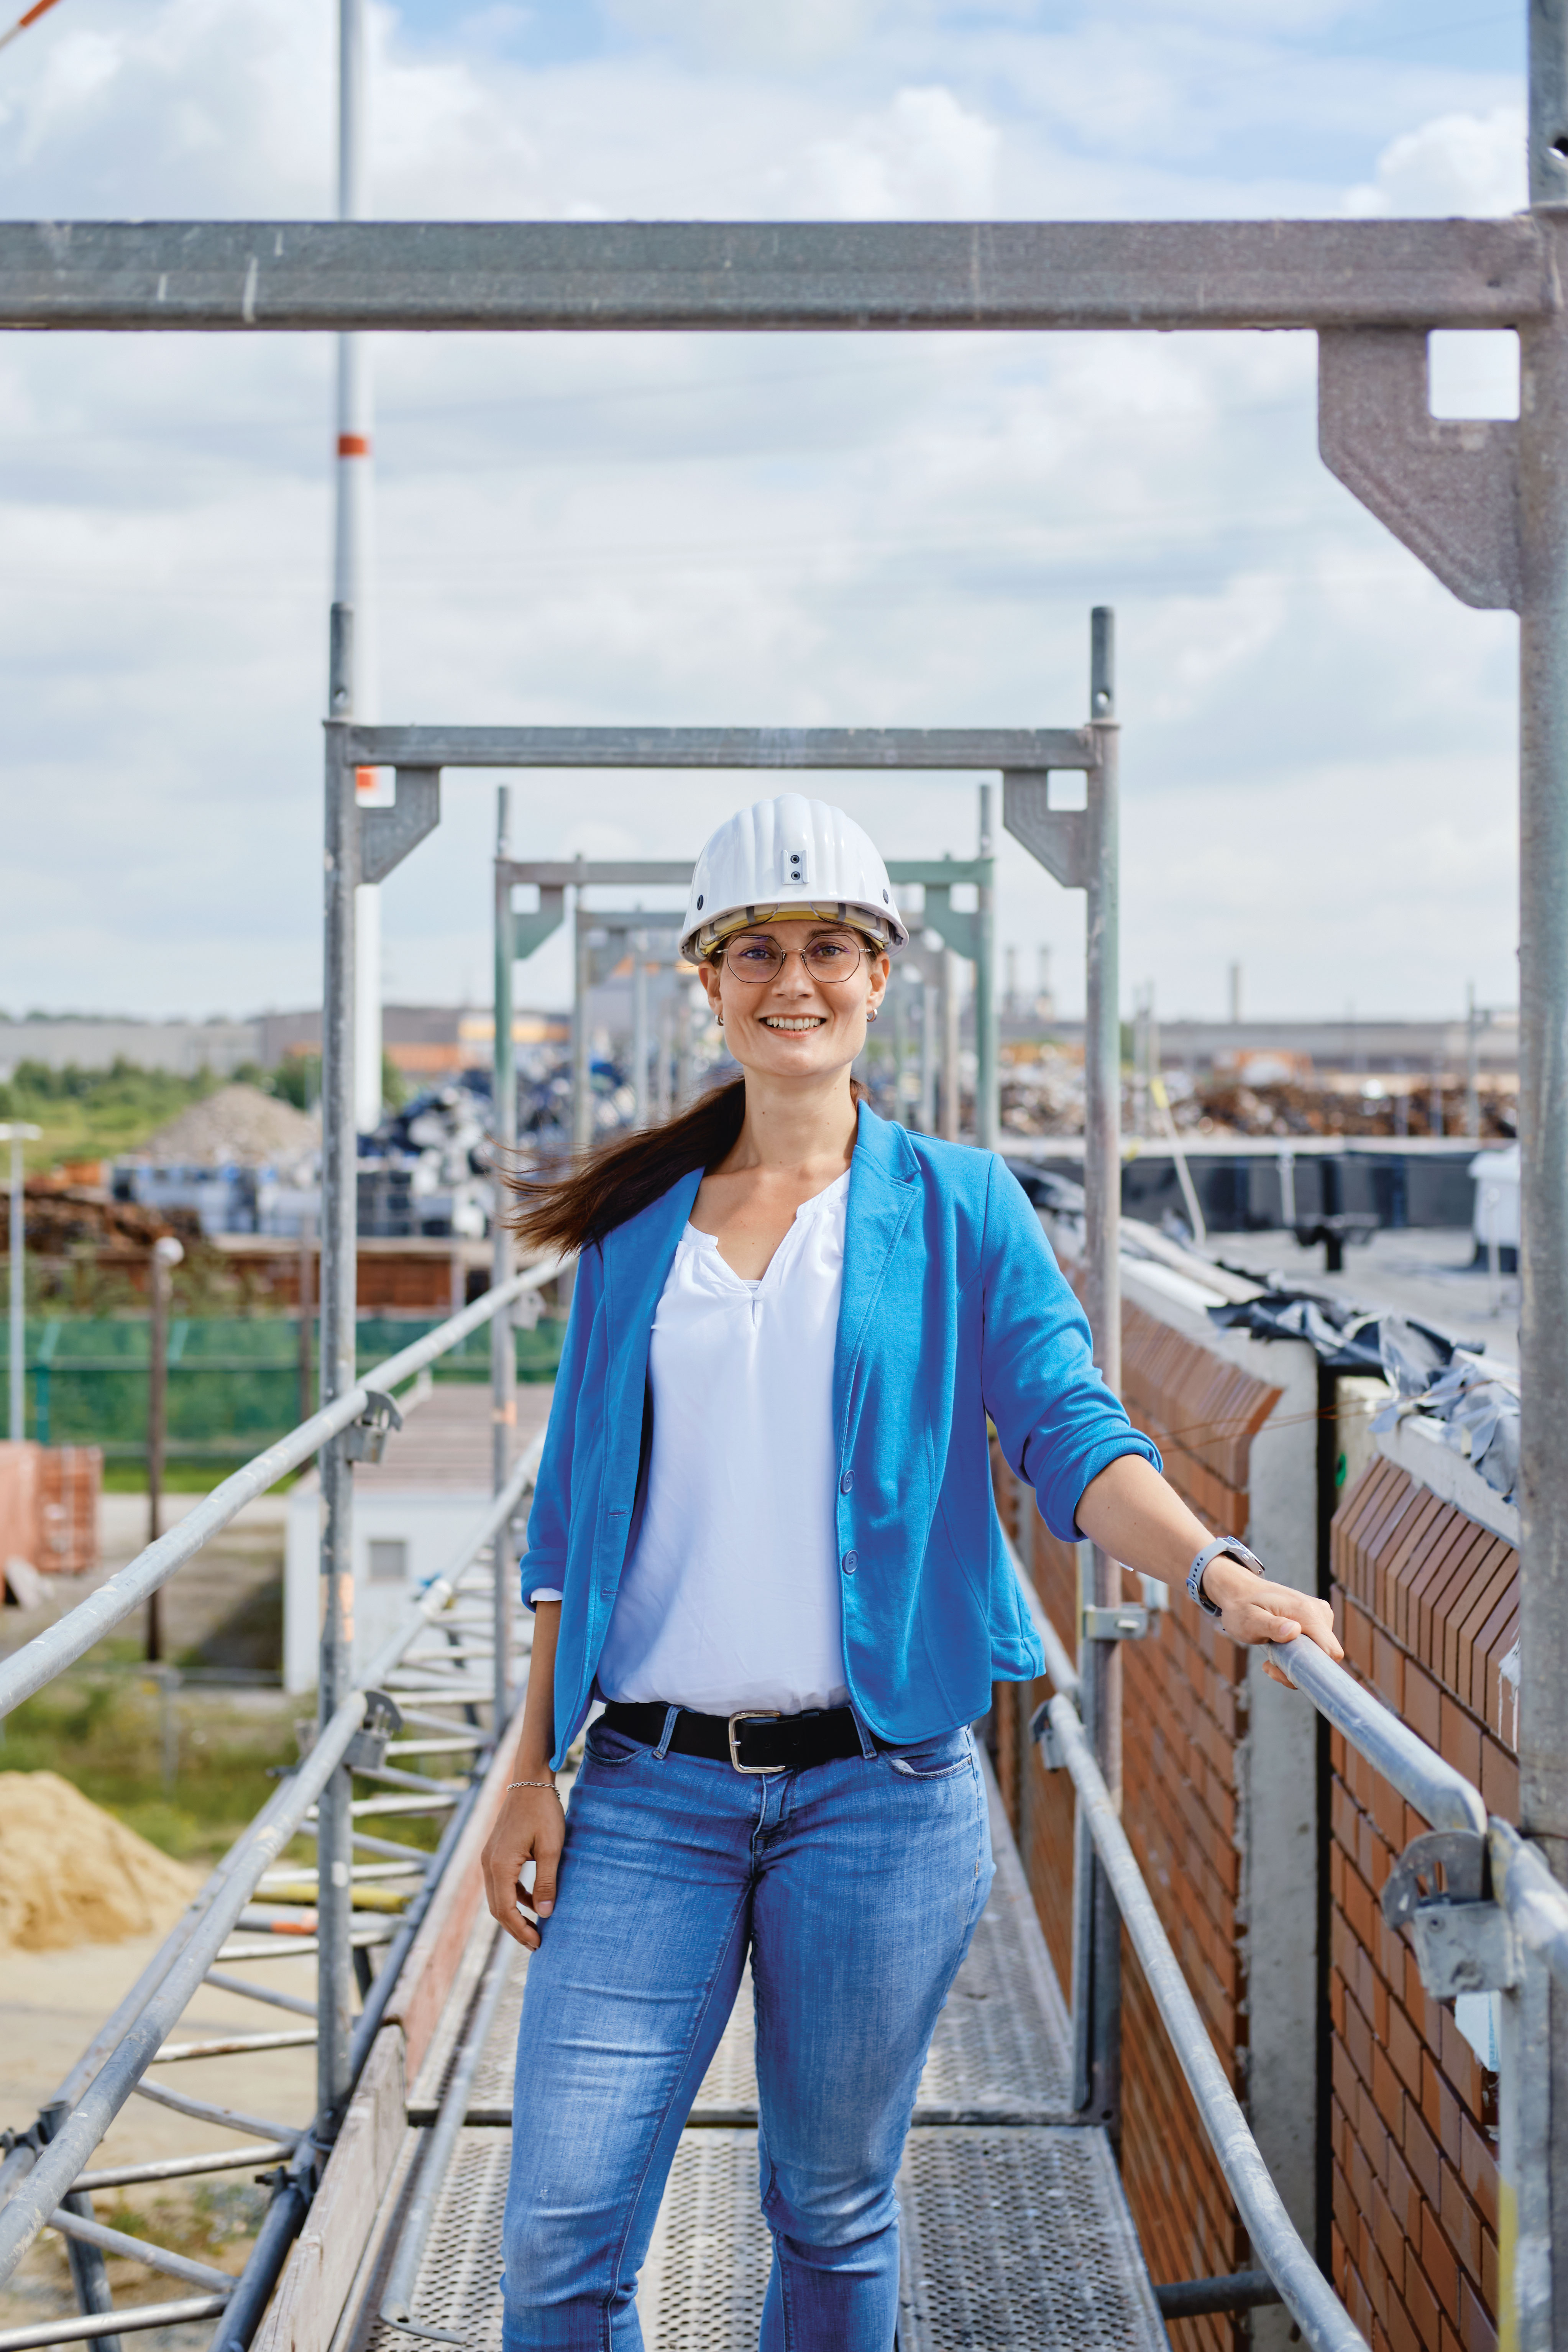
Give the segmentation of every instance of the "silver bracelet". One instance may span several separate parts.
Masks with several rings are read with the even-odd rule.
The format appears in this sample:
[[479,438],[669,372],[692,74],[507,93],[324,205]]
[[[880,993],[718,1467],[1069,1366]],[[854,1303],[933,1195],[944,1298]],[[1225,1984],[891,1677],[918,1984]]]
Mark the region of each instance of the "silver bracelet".
[[557,1796],[558,1801],[562,1801],[554,1783],[550,1780],[526,1780],[521,1782],[508,1784],[506,1792],[510,1793],[516,1790],[527,1788],[545,1789]]

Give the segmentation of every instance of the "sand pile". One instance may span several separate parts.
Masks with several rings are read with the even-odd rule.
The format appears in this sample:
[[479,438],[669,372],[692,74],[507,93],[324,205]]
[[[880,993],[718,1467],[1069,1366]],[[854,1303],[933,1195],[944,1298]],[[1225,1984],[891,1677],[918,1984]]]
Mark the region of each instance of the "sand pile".
[[199,1875],[168,1857],[92,1803],[66,1780],[47,1771],[0,1773],[0,1948],[37,1952],[67,1948],[84,1942],[110,1942],[170,1927],[200,1884]]
[[205,1099],[189,1106],[138,1148],[135,1157],[151,1161],[205,1165],[289,1163],[306,1160],[320,1145],[319,1123],[289,1104],[246,1083],[227,1085]]

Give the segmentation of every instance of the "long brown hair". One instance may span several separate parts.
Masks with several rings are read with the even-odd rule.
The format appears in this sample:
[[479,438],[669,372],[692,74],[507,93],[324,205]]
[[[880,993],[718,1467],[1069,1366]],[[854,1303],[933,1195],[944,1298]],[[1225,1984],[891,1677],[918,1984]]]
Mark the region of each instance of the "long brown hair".
[[[694,1170],[710,1171],[723,1162],[740,1137],[745,1111],[745,1082],[742,1076],[705,1094],[692,1108],[659,1125],[613,1139],[579,1158],[565,1174],[536,1179],[521,1171],[507,1173],[504,1179],[517,1204],[510,1223],[526,1244],[566,1253],[583,1250],[638,1213]],[[856,1105],[868,1094],[862,1083],[852,1077],[849,1090]]]

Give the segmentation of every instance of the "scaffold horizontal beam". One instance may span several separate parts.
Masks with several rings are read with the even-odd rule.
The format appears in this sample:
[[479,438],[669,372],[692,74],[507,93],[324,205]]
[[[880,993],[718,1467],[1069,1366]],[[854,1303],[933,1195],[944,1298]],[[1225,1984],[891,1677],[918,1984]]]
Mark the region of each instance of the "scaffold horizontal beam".
[[26,329],[207,331],[875,330],[1353,327],[1373,325],[1508,327],[1556,310],[1549,239],[1537,217],[1502,219],[1033,223],[17,222],[0,225],[0,326]]
[[[343,726],[344,757],[353,764],[401,768],[631,768],[731,770],[1088,772],[1097,754],[1087,729],[982,728],[909,729],[632,727]],[[551,880],[605,879],[605,870],[595,863],[593,873],[578,876],[569,864],[549,868]],[[530,879],[539,879],[542,869],[531,868]]]

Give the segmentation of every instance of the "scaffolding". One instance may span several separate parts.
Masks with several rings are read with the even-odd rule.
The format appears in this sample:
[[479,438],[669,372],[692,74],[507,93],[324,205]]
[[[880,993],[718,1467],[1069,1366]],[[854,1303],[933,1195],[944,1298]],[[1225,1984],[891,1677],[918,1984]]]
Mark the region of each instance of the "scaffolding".
[[[1435,1983],[1449,1937],[1449,1980],[1505,1994],[1503,2341],[1533,2352],[1568,2336],[1568,0],[1530,0],[1530,212],[1504,220],[1057,224],[14,223],[0,225],[0,326],[44,331],[793,331],[1310,330],[1318,332],[1320,449],[1328,467],[1463,602],[1521,618],[1521,1108],[1523,1151],[1520,1832],[1464,1803],[1447,1900],[1442,1856],[1407,1874]],[[384,877],[437,820],[441,766],[516,766],[516,730],[364,730],[347,721],[353,614],[336,613],[327,761],[321,1423],[304,1450],[320,1450],[325,1506],[321,1736],[305,1775],[320,1775],[321,2133],[334,2129],[351,2088],[350,1776],[330,1759],[353,1706],[345,1627],[353,1437],[368,1402],[353,1367],[354,1199],[352,1028],[354,886]],[[1085,1674],[1058,1655],[1051,1732],[1083,1798],[1086,1936],[1095,1953],[1085,2047],[1098,2099],[1113,2113],[1120,2011],[1114,1981],[1115,1913],[1137,1909],[1113,1828],[1121,1707],[1111,1644],[1087,1645]],[[1097,863],[1115,821],[1114,733],[1109,671],[1089,729],[964,751],[962,730],[942,739],[941,764],[1038,780],[1005,794],[1005,822],[1028,841],[1031,809],[1047,864],[1090,893],[1090,933],[1114,947],[1115,902]],[[1522,396],[1517,423],[1440,422],[1429,414],[1426,339],[1444,327],[1511,331],[1521,341]],[[96,2132],[106,2065],[0,2214],[0,2263],[10,2263],[68,2189]],[[1114,1195],[1089,1182],[1087,1260],[1097,1354],[1110,1375],[1117,1340]],[[91,1601],[0,1674],[0,1704],[9,1705],[94,1639]],[[1279,2247],[1268,2266],[1310,2343],[1352,2342]],[[675,732],[644,748],[646,764],[733,766],[721,738]],[[1100,773],[1100,813],[1052,811],[1044,778],[1065,767]],[[1307,1661],[1313,1702],[1374,1748],[1384,1735]],[[400,770],[395,808],[358,808],[353,770],[363,762]],[[1089,1067],[1102,1087],[1117,1007],[1113,983],[1090,1024]],[[113,1584],[145,1598],[176,1562],[156,1545]],[[574,760],[582,730],[558,730],[547,765],[633,764],[624,736],[615,760]],[[1248,2174],[1229,2119],[1209,2116],[1233,2188]],[[300,1453],[299,1433],[239,1478],[258,1491]],[[514,1294],[505,1236],[498,1233],[494,1324]],[[497,1331],[497,1493],[509,1411]],[[855,738],[839,736],[825,766],[853,768]],[[1079,1694],[1088,1729],[1077,1736],[1060,1710]],[[496,1579],[496,1652],[507,1603]]]

